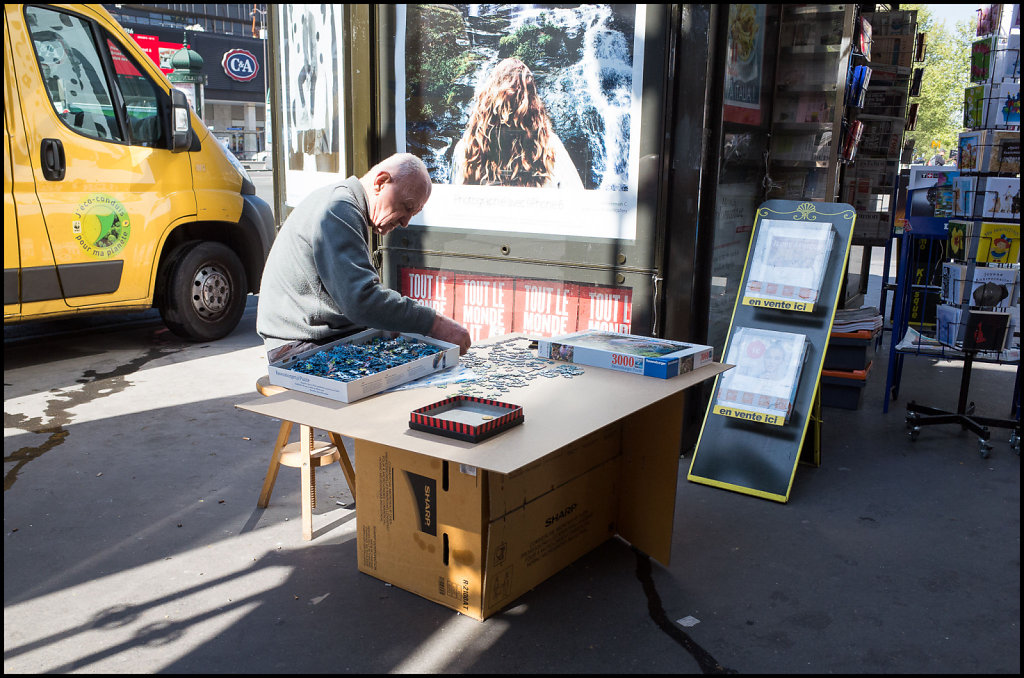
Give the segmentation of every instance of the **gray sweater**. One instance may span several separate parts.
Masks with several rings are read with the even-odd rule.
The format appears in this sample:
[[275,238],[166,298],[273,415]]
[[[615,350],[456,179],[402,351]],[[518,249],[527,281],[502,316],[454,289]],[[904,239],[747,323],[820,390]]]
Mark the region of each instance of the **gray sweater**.
[[370,260],[368,207],[366,193],[356,176],[312,191],[291,213],[276,236],[265,266],[258,300],[257,331],[270,349],[291,340],[320,341],[366,328],[423,334],[429,332],[435,317],[434,310],[383,286]]

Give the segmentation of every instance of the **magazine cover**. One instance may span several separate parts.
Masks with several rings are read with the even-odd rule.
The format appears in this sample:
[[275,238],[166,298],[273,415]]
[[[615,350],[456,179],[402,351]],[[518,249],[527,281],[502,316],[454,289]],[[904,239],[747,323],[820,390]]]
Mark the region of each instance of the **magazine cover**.
[[757,413],[770,416],[765,422],[781,425],[789,420],[806,352],[806,335],[745,327],[740,327],[734,332],[724,362],[736,366],[721,375],[716,400],[716,413],[737,417],[736,411]]
[[669,378],[698,369],[712,362],[713,348],[708,346],[650,337],[591,329],[560,336],[538,340],[538,355],[545,358],[661,378]]
[[835,231],[831,223],[803,222],[764,219],[760,222],[756,243],[751,255],[750,268],[744,293],[745,297],[770,300],[788,300],[813,303],[817,301],[832,245]]

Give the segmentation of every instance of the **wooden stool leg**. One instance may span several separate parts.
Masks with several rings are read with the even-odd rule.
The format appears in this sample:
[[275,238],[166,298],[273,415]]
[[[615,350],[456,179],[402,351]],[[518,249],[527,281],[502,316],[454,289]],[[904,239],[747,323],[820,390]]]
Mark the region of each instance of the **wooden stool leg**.
[[327,432],[332,443],[339,452],[339,463],[342,467],[343,472],[349,487],[354,503],[356,498],[355,473],[347,452],[340,435],[333,432]]
[[258,508],[267,508],[280,466],[280,460],[283,448],[286,445],[292,429],[292,422],[288,421],[282,421],[263,486],[259,495],[258,504]]
[[310,459],[313,451],[313,429],[305,425],[300,425],[300,443],[303,459],[301,468],[302,534],[304,540],[312,540],[312,518],[313,484],[314,480],[312,466]]

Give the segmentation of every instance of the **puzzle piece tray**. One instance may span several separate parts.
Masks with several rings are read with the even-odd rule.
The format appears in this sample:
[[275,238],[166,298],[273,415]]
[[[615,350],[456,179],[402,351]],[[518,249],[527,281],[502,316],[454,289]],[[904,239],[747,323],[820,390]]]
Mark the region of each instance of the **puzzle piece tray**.
[[412,429],[475,443],[497,434],[523,422],[524,418],[522,406],[473,396],[457,395],[411,411],[409,425]]

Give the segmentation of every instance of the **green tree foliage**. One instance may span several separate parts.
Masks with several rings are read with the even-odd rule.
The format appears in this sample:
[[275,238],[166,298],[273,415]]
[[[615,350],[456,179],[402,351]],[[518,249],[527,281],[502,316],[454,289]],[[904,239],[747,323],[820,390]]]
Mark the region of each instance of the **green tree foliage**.
[[560,29],[548,23],[547,18],[542,15],[540,24],[528,24],[520,27],[510,34],[502,37],[499,43],[499,57],[503,58],[510,57],[517,57],[533,70],[538,69],[538,62],[545,57],[555,56],[562,47],[564,41]]
[[407,59],[407,78],[411,95],[409,100],[410,110],[417,112],[421,119],[428,119],[444,114],[452,105],[460,93],[456,81],[469,69],[471,61],[465,51],[465,25],[461,14],[453,8],[425,5],[410,5],[408,15],[408,53],[416,55],[416,59]]
[[964,90],[969,84],[971,44],[974,38],[977,22],[976,18],[966,21],[958,21],[952,30],[941,24],[936,23],[927,4],[907,4],[899,7],[904,10],[917,9],[918,31],[926,33],[926,50],[923,77],[920,96],[910,100],[919,104],[916,130],[906,132],[906,139],[915,139],[915,155],[923,155],[927,161],[934,153],[933,140],[946,152],[956,147],[958,135],[963,128],[963,116]]

